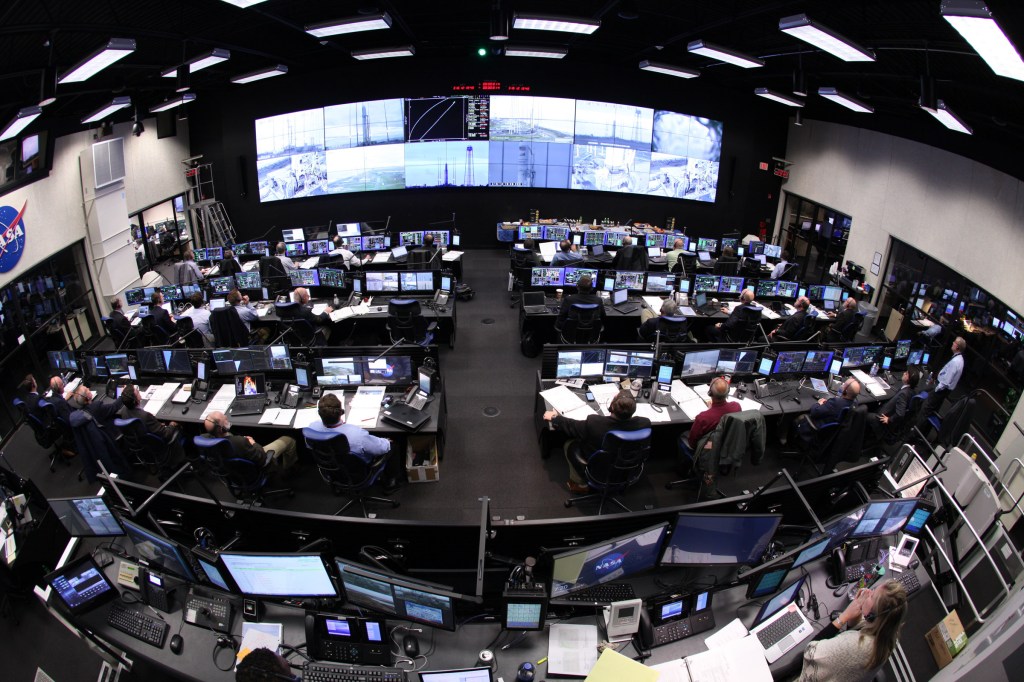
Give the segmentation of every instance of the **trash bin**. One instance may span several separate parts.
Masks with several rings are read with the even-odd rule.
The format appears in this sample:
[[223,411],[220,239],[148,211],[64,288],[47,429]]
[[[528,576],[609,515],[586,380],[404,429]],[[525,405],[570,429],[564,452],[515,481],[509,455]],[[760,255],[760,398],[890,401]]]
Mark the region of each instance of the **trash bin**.
[[876,326],[878,318],[879,312],[878,308],[871,304],[865,301],[859,301],[859,311],[865,315],[860,333],[864,335],[870,337],[872,333],[871,330]]

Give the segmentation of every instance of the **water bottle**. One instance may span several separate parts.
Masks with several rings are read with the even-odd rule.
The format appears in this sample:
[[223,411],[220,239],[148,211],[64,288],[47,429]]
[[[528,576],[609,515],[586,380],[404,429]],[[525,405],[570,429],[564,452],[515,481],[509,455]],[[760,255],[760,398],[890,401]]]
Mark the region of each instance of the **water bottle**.
[[877,376],[878,368],[878,364],[874,362],[870,370],[870,375],[873,376]]

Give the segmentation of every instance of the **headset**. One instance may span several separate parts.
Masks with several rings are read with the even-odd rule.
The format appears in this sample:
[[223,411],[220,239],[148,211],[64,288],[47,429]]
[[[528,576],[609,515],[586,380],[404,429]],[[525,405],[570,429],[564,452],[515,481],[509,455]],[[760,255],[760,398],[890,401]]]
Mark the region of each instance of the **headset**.
[[211,425],[211,434],[215,437],[221,438],[227,433],[230,428],[230,423],[225,427],[218,422],[207,417],[208,418],[204,418],[204,423],[207,423]]

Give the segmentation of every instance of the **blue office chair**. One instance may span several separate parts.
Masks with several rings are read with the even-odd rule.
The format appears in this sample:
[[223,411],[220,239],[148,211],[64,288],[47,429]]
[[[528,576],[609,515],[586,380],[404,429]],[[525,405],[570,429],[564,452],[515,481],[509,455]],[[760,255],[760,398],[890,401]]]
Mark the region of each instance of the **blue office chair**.
[[304,427],[303,434],[307,446],[312,453],[321,476],[331,487],[335,494],[345,494],[352,498],[333,515],[341,515],[355,503],[359,504],[364,517],[368,517],[366,502],[373,502],[391,505],[393,509],[399,506],[399,502],[386,497],[380,497],[367,494],[369,488],[378,481],[386,466],[389,456],[398,456],[397,453],[379,457],[367,464],[360,456],[351,453],[347,437],[340,433],[319,431]]
[[54,443],[56,447],[50,458],[50,471],[54,471],[54,464],[57,459],[62,459],[68,466],[72,462],[66,457],[61,457],[61,450],[67,450],[74,453],[74,439],[69,422],[58,414],[56,407],[51,403],[45,400],[40,400],[39,406],[44,414],[43,423],[48,425],[48,429],[55,437]]
[[738,329],[729,330],[723,326],[727,342],[752,343],[757,339],[760,329],[760,324],[762,317],[762,309],[760,307],[744,309],[741,314],[741,324]]
[[388,317],[386,325],[392,343],[403,341],[407,343],[414,343],[424,347],[433,344],[437,321],[432,321],[428,324],[422,313],[419,301],[415,299],[391,299],[388,305]]
[[[201,456],[208,466],[210,471],[221,480],[240,504],[247,504],[251,506],[261,506],[266,498],[279,495],[294,496],[294,490],[287,488],[265,491],[270,476],[265,464],[261,465],[237,455],[230,441],[225,438],[216,438],[203,435],[195,436],[193,441]],[[267,462],[272,461],[274,452],[270,449],[267,453]]]
[[[122,436],[121,441],[122,447],[129,461],[144,467],[153,475],[158,475],[165,472],[171,458],[172,445],[156,434],[148,432],[140,419],[136,418],[125,419],[117,418],[113,423],[120,431]],[[174,441],[180,440],[176,433]]]
[[13,398],[13,404],[17,411],[32,431],[38,445],[48,451],[50,456],[49,468],[51,472],[55,472],[55,462],[59,454],[58,442],[59,434],[49,421],[49,417],[45,408],[35,415],[30,411],[27,404],[19,398]]
[[603,324],[600,316],[602,305],[595,303],[573,303],[569,309],[567,317],[558,331],[562,343],[571,344],[599,343],[603,328]]
[[633,431],[610,431],[605,435],[601,448],[593,453],[587,458],[585,472],[589,487],[596,492],[565,500],[565,507],[571,507],[582,501],[595,499],[599,500],[598,515],[602,514],[606,503],[613,503],[626,512],[632,511],[615,496],[641,478],[647,460],[650,454],[651,428],[646,428]]
[[806,467],[820,473],[821,468],[816,462],[826,461],[837,437],[848,420],[851,411],[848,407],[842,409],[834,420],[817,424],[805,414],[798,419],[797,426],[797,433],[800,439],[798,454],[801,460],[801,468],[798,472],[798,476]]
[[[659,316],[656,320],[655,330],[661,332],[659,340],[663,343],[684,343],[690,341],[688,330],[689,324],[686,316]],[[652,342],[658,337],[656,333],[654,337],[646,338],[641,334],[642,325],[637,330],[638,337],[641,341]]]

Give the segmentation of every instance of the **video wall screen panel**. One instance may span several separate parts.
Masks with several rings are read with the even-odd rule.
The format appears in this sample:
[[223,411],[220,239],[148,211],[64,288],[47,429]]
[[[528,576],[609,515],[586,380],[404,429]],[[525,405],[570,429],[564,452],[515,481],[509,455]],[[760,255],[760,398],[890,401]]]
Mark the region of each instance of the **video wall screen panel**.
[[560,98],[500,95],[491,96],[444,96],[347,103],[259,119],[255,123],[260,202],[329,194],[427,187],[535,187],[617,192],[714,202],[717,194],[723,123],[681,113],[630,105]]

